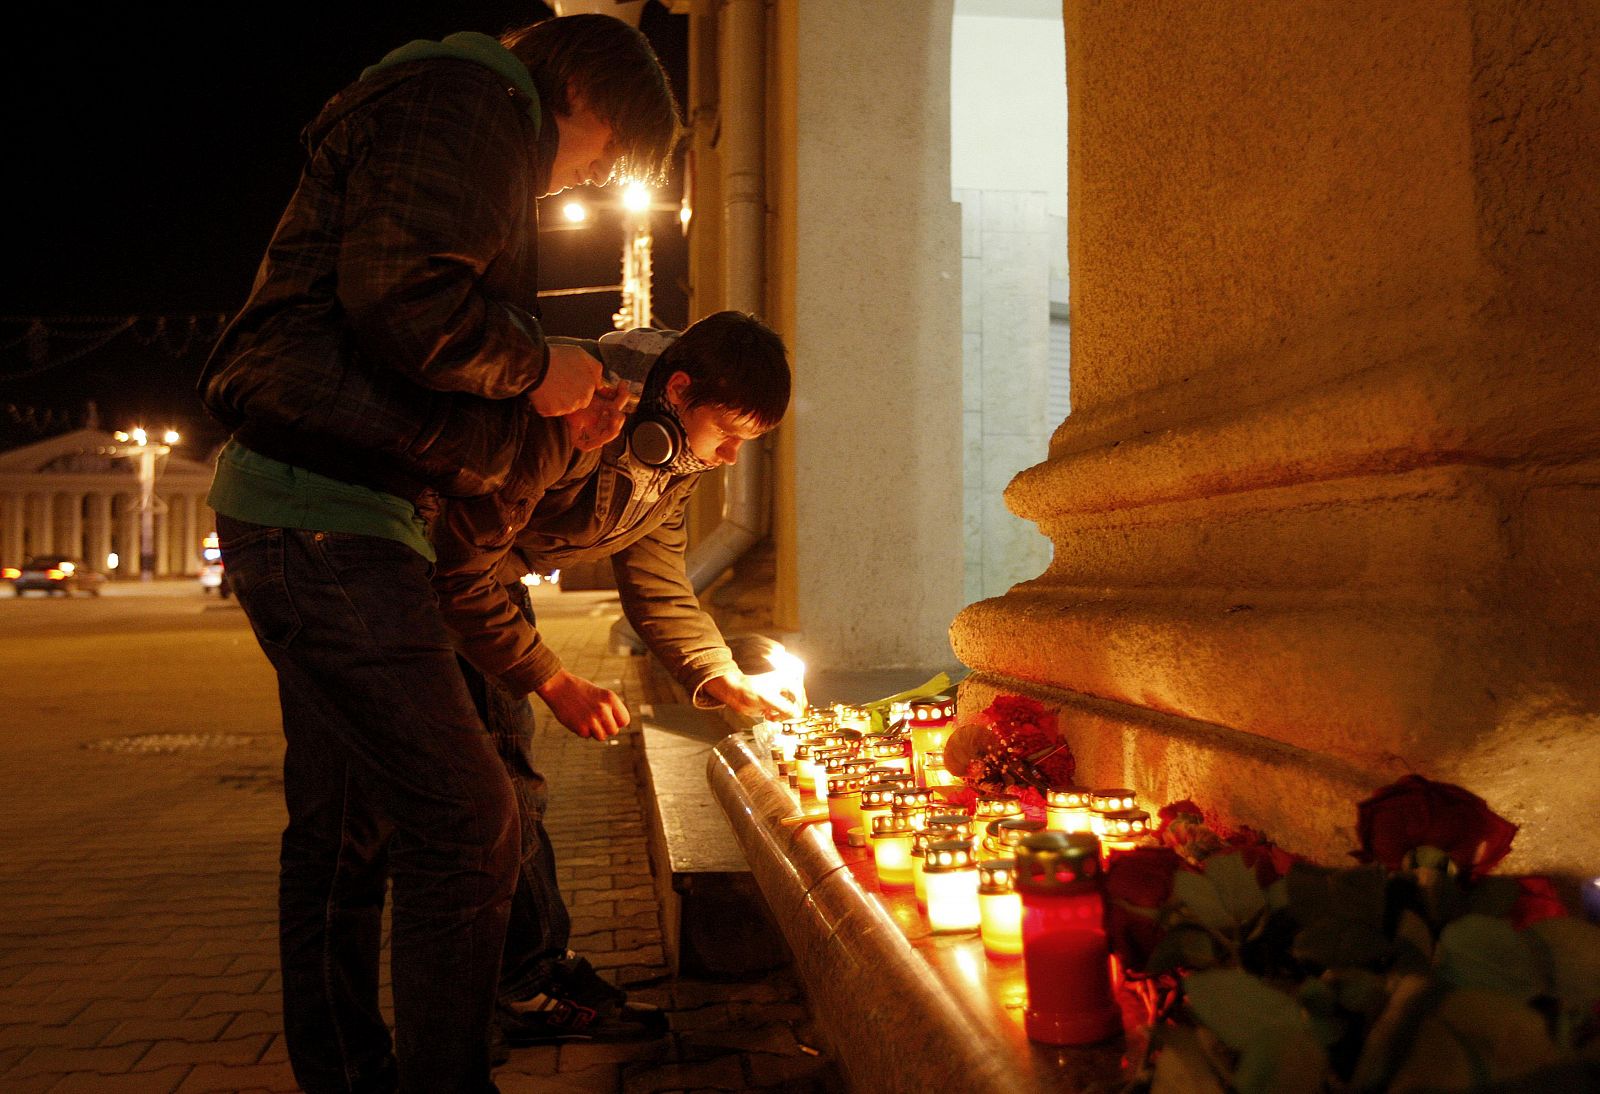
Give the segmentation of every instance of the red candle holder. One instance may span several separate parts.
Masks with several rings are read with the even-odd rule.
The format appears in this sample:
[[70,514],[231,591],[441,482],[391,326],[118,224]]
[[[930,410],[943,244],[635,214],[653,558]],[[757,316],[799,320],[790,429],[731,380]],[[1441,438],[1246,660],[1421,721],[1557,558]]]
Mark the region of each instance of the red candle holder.
[[1098,841],[1091,835],[1044,831],[1026,836],[1017,850],[1015,886],[1022,899],[1024,976],[1029,997],[1023,1021],[1028,1038],[1048,1044],[1070,1045],[1092,1044],[1121,1032],[1121,1014],[1114,997],[1110,973],[1110,954],[1105,928]]

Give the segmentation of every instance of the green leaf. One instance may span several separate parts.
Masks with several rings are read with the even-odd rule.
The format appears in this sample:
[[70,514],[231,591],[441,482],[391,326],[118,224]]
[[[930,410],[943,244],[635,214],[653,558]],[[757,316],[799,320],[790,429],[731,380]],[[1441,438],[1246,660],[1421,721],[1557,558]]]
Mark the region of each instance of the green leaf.
[[1374,1019],[1387,1004],[1388,995],[1383,978],[1374,972],[1362,969],[1346,969],[1339,972],[1337,982],[1338,1005],[1347,1011]]
[[1179,970],[1204,969],[1216,966],[1218,958],[1211,937],[1201,928],[1191,925],[1178,925],[1167,931],[1155,947],[1146,963],[1145,972],[1151,975]]
[[1455,988],[1478,988],[1502,992],[1524,1001],[1544,991],[1549,980],[1538,954],[1506,920],[1477,914],[1468,914],[1447,925],[1441,933],[1436,954],[1437,973],[1443,982]]
[[1378,963],[1390,953],[1390,941],[1378,930],[1366,923],[1348,920],[1335,916],[1329,916],[1304,928],[1295,938],[1291,952],[1298,959],[1329,968],[1367,967]]
[[1467,907],[1469,911],[1485,915],[1504,918],[1511,915],[1520,893],[1520,888],[1516,880],[1508,877],[1489,876],[1480,879],[1472,885]]
[[1198,1020],[1213,1031],[1223,1042],[1236,1051],[1242,1051],[1266,1034],[1308,1030],[1307,1022],[1295,1000],[1239,969],[1214,969],[1191,974],[1183,979],[1183,990],[1190,1009]]
[[1224,1086],[1196,1032],[1183,1026],[1169,1025],[1162,1027],[1160,1048],[1156,1055],[1151,1094],[1224,1094]]
[[1387,873],[1383,867],[1375,865],[1336,870],[1295,862],[1285,880],[1291,914],[1301,925],[1308,925],[1332,916],[1369,923],[1381,929],[1384,914]]
[[1559,1063],[1562,1053],[1549,1035],[1544,1017],[1533,1009],[1498,991],[1479,989],[1456,990],[1443,997],[1438,1006],[1419,1023],[1403,1061],[1391,1078],[1394,1090],[1482,1090],[1490,1085]]
[[1266,898],[1268,907],[1273,911],[1280,911],[1288,908],[1290,904],[1287,879],[1279,876],[1266,890]]
[[1323,1046],[1308,1028],[1278,1028],[1263,1031],[1242,1053],[1234,1074],[1233,1086],[1242,1094],[1316,1094],[1322,1090],[1328,1074],[1328,1058]]
[[1523,935],[1528,941],[1543,948],[1548,955],[1547,961],[1552,973],[1552,991],[1567,1009],[1588,1013],[1600,1002],[1600,926],[1568,916],[1543,920],[1531,926]]
[[1394,963],[1397,972],[1425,972],[1432,966],[1435,943],[1431,932],[1425,920],[1415,911],[1408,908],[1401,913],[1397,921],[1394,942]]
[[1329,880],[1335,871],[1331,869],[1301,862],[1294,862],[1283,880],[1291,913],[1296,920],[1304,926],[1333,914]]
[[1266,898],[1252,871],[1244,865],[1242,853],[1215,855],[1206,860],[1203,867],[1205,877],[1216,889],[1222,903],[1236,925],[1249,923],[1266,908]]
[[1236,922],[1217,887],[1208,876],[1180,870],[1174,877],[1174,896],[1195,919],[1206,926],[1218,931],[1224,931],[1236,926]]

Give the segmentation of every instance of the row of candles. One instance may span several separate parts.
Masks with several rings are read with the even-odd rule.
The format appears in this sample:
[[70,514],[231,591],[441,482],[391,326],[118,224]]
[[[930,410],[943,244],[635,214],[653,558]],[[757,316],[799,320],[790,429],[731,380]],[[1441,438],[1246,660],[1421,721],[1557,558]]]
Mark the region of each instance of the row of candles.
[[1029,1038],[1053,1044],[1086,1044],[1119,1033],[1122,1019],[1113,999],[1111,963],[1105,935],[1101,875],[1110,856],[1151,840],[1153,825],[1130,789],[1061,787],[1047,791],[1045,820],[1027,819],[1020,799],[1008,794],[978,794],[970,814],[951,804],[949,789],[961,784],[943,765],[943,746],[954,719],[954,701],[945,695],[891,705],[886,734],[870,735],[868,712],[846,706],[811,711],[803,718],[759,725],[758,734],[778,771],[802,797],[826,803],[826,821],[836,845],[870,847],[880,890],[912,892],[933,933],[979,933],[987,956],[996,961],[1022,960],[1029,1000],[1024,1025]]

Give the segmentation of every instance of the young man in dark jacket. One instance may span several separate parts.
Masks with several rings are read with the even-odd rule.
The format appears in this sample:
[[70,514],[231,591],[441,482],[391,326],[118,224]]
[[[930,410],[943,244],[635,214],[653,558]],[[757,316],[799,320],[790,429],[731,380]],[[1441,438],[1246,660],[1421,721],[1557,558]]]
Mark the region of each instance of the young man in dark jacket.
[[530,693],[537,693],[560,722],[577,735],[604,741],[629,722],[621,697],[569,671],[537,632],[521,577],[609,557],[626,617],[658,658],[702,707],[727,706],[751,716],[797,714],[805,699],[776,678],[751,677],[738,668],[716,625],[701,608],[685,570],[685,505],[704,472],[735,462],[743,445],[776,427],[788,405],[790,377],[784,346],[776,334],[749,315],[723,311],[682,332],[633,331],[600,339],[596,351],[619,378],[641,380],[642,396],[626,423],[605,420],[615,403],[569,416],[555,429],[531,435],[501,489],[482,498],[449,500],[433,527],[438,566],[434,581],[445,617],[470,665],[467,672],[516,788],[521,812],[523,863],[512,912],[502,983],[501,1027],[509,1045],[647,1034],[661,1029],[566,952],[568,921],[543,823],[544,785],[532,764]]
[[[217,345],[201,383],[207,406],[233,430],[210,492],[231,584],[278,676],[286,746],[280,913],[285,1029],[294,1074],[305,1090],[489,1091],[488,1031],[517,860],[514,796],[459,671],[428,577],[434,555],[416,506],[438,492],[461,495],[494,489],[526,439],[591,401],[600,365],[578,349],[548,345],[536,320],[537,197],[620,172],[648,176],[662,169],[678,133],[677,112],[658,62],[638,31],[608,16],[548,20],[496,39],[472,33],[402,47],[333,98],[305,133],[309,161],[269,246],[248,302]],[[378,961],[386,877],[393,877],[394,1044],[378,1007]]]

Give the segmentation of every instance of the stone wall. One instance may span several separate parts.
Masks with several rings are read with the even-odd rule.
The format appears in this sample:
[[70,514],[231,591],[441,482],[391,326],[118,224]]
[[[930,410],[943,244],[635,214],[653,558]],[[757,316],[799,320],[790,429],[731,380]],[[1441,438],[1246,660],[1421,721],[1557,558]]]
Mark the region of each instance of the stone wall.
[[1135,784],[1150,805],[1188,796],[1328,859],[1350,848],[1354,799],[1407,770],[1466,784],[1523,827],[1510,867],[1594,872],[1600,849],[1590,818],[1600,814],[1600,590],[1592,546],[1600,540],[1600,386],[1593,381],[1600,331],[1600,9],[1576,3],[1528,2],[1256,5],[1240,1],[1199,7],[1067,5],[1074,412],[1052,437],[1048,460],[1016,476],[1005,501],[1054,543],[1054,561],[1041,578],[964,610],[951,631],[957,655],[975,670],[962,692],[968,710],[998,690],[1030,690],[1058,705],[1086,782]]

